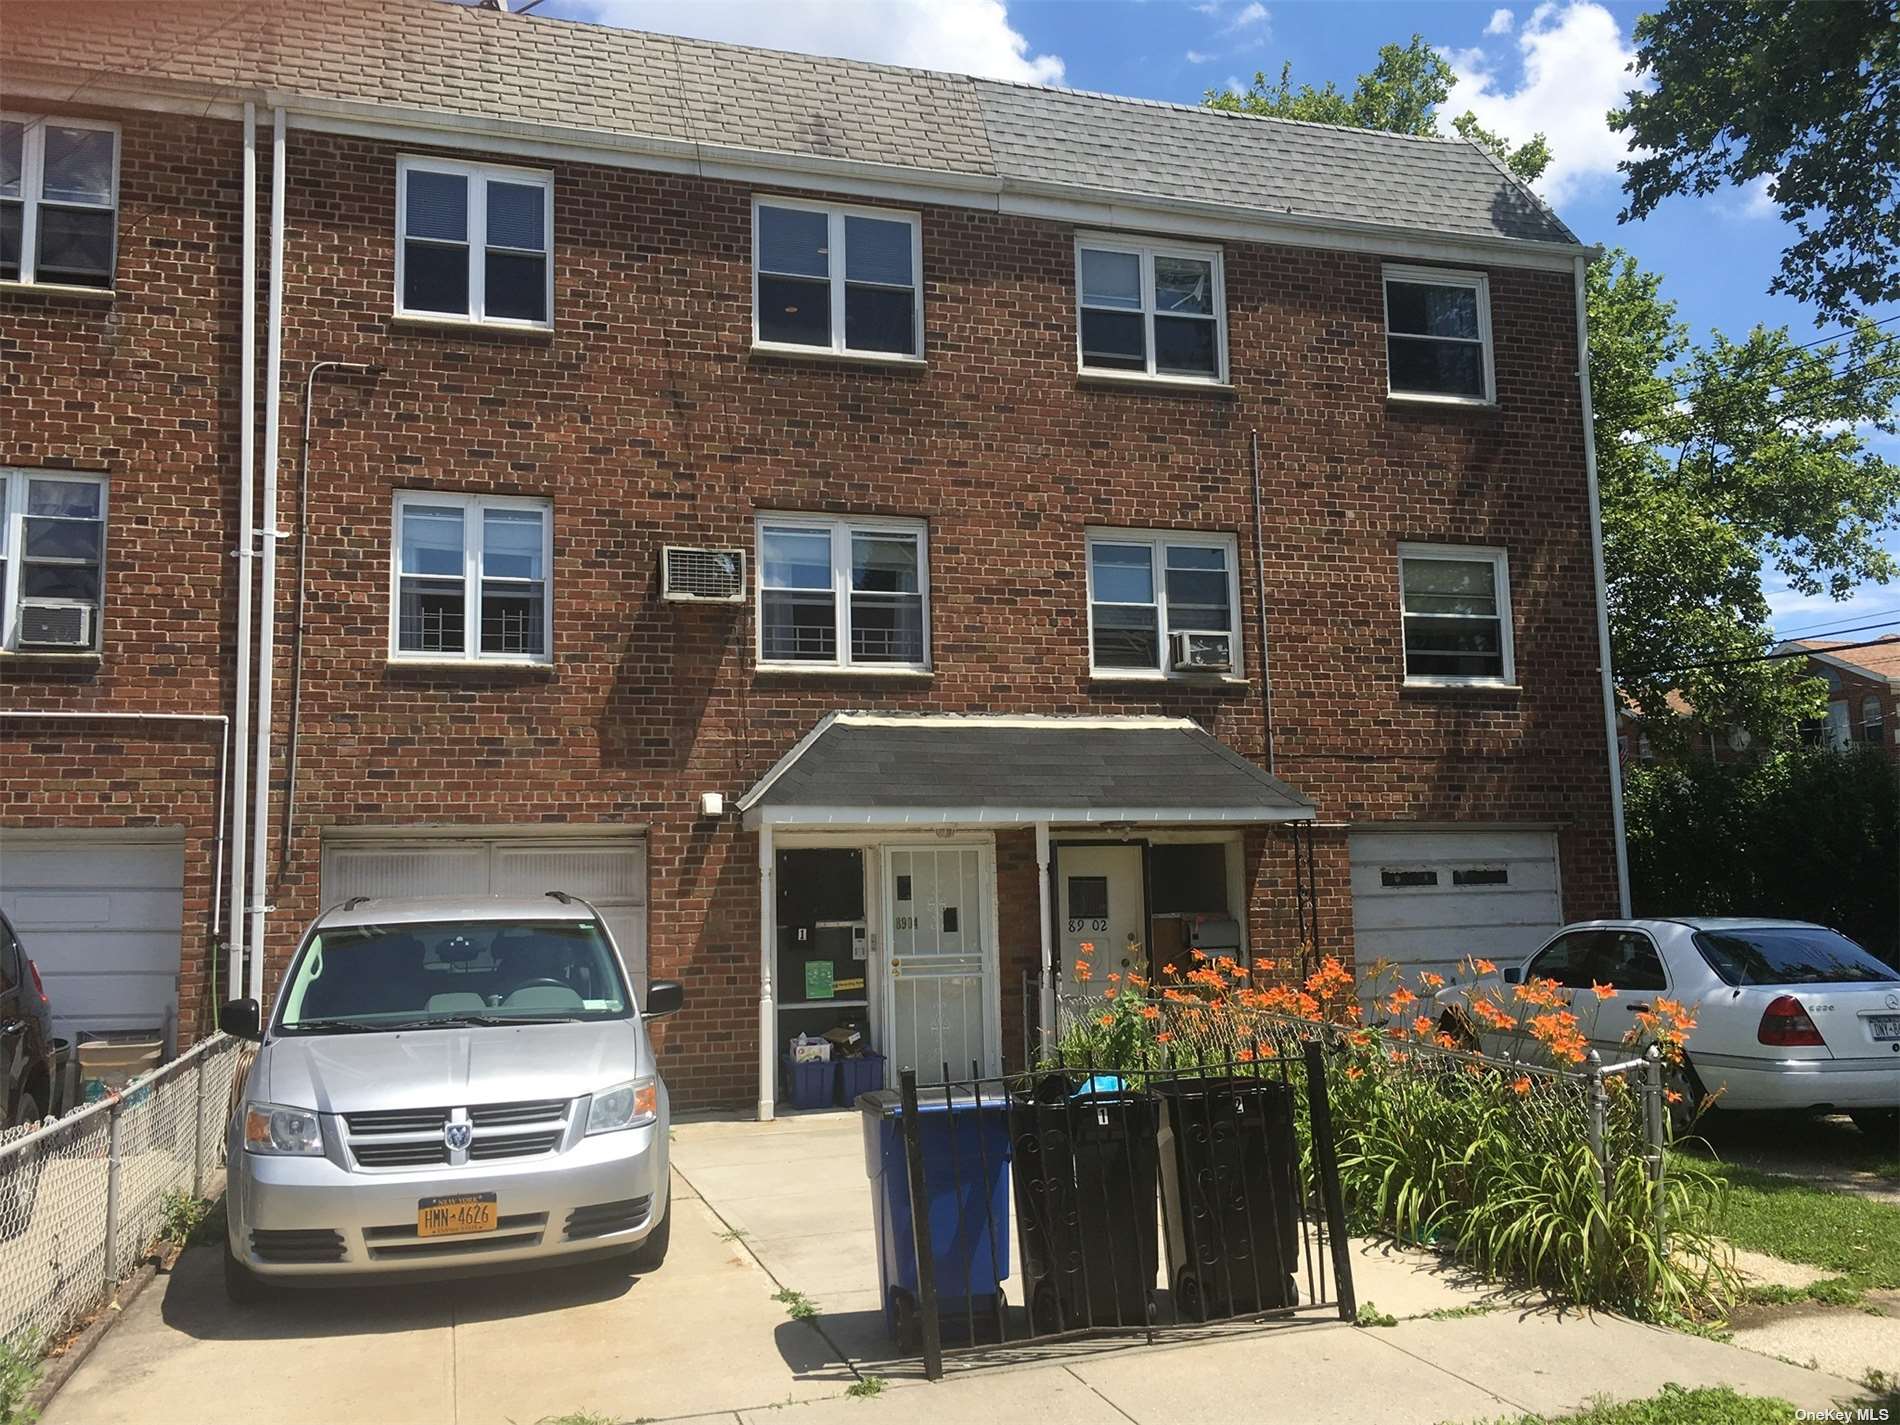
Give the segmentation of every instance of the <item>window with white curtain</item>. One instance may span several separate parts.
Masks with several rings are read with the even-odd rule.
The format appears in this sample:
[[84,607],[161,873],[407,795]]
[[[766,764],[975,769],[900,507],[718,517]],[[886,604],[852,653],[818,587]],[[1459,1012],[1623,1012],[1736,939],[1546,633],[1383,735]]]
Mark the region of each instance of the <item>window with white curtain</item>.
[[551,239],[553,179],[550,173],[432,159],[401,158],[397,170],[397,314],[541,328],[551,325],[552,295]]
[[758,523],[758,660],[761,666],[920,670],[928,667],[928,581],[925,525],[919,520],[841,519],[788,515],[761,517]]
[[552,509],[547,500],[405,491],[397,495],[391,656],[401,660],[550,662],[552,607],[550,585]]
[[114,283],[119,131],[115,124],[83,118],[0,113],[0,281],[110,289]]

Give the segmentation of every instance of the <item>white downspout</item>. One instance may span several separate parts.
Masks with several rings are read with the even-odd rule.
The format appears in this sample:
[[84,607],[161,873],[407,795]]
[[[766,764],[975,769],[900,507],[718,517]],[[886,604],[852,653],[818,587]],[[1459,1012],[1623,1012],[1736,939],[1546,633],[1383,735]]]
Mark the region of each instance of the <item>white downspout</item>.
[[229,943],[226,988],[230,998],[240,997],[244,966],[248,766],[245,754],[249,725],[254,490],[256,205],[255,102],[244,102],[242,207],[239,538],[236,551],[237,587],[235,642],[234,742],[233,793],[231,798]]
[[286,173],[285,112],[280,106],[273,108],[269,286],[267,323],[266,432],[263,471],[263,507],[260,537],[262,559],[258,642],[256,748],[252,850],[249,998],[263,1001],[266,941],[268,846],[277,553],[281,532],[278,527],[278,507],[284,220]]
[[761,973],[759,1011],[760,1042],[758,1112],[759,1122],[769,1122],[774,1118],[776,1075],[776,1025],[773,981],[776,937],[775,916],[773,829],[768,821],[759,826],[760,933]]
[[1050,849],[1050,827],[1048,822],[1038,820],[1034,828],[1039,901],[1039,933],[1041,992],[1040,997],[1040,1044],[1045,1055],[1052,1055],[1056,1041],[1056,993],[1057,975],[1051,934]]
[[1604,713],[1620,916],[1632,915],[1621,772],[1617,732],[1616,701],[1609,622],[1599,480],[1594,438],[1594,420],[1589,352],[1586,285],[1587,259],[1579,255],[1574,261],[1575,294],[1580,390],[1590,514],[1600,660],[1600,676]]

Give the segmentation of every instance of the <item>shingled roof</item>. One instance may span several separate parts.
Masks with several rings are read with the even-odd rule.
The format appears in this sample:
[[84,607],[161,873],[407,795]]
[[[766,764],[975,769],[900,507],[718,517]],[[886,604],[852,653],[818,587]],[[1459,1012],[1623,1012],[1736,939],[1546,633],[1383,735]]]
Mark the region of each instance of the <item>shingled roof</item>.
[[1165,203],[1182,202],[1310,221],[1512,242],[1576,245],[1570,229],[1487,153],[1463,139],[1425,139],[694,40],[431,0],[170,0],[146,5],[110,0],[8,0],[0,14],[0,88],[26,75],[109,73],[227,97],[267,91],[288,99],[339,101],[593,133],[705,160],[776,155],[846,161],[932,177]]

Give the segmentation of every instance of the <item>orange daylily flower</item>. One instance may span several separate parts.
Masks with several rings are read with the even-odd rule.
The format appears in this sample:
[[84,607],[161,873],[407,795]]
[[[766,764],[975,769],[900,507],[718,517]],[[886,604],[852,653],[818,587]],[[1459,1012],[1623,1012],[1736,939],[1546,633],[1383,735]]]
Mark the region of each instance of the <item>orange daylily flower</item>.
[[1158,1006],[1152,1005],[1148,1005],[1143,1008],[1142,1013],[1143,1018],[1150,1020],[1158,1019],[1161,1015],[1161,1011]]
[[1107,1027],[1113,1025],[1113,1016],[1109,1014],[1105,1014],[1098,1017],[1098,1022],[1102,1027]]
[[1488,975],[1497,973],[1497,966],[1491,960],[1479,958],[1472,961],[1474,969],[1479,975]]
[[1434,1021],[1427,1015],[1418,1015],[1412,1022],[1411,1028],[1414,1035],[1421,1038],[1428,1036],[1433,1031]]
[[1528,1075],[1520,1075],[1512,1084],[1513,1091],[1521,1097],[1529,1094],[1532,1087],[1532,1082]]
[[1616,997],[1618,992],[1614,986],[1598,983],[1593,980],[1591,986],[1592,992],[1599,1001],[1607,1000]]
[[1346,1070],[1346,1077],[1350,1080],[1357,1080],[1363,1076],[1363,1070],[1356,1066],[1349,1066]]

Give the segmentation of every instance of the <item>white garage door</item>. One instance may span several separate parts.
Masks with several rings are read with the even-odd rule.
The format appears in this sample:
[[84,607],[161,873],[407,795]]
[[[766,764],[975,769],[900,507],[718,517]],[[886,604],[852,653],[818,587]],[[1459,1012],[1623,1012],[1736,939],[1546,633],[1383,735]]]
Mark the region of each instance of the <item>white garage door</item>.
[[115,836],[98,833],[8,831],[0,835],[0,903],[45,981],[57,1036],[72,1038],[79,1032],[162,1030],[170,1043],[176,1020],[182,927],[184,858],[182,836]]
[[325,844],[320,895],[326,908],[354,896],[534,896],[556,889],[587,899],[600,912],[642,996],[646,987],[646,861],[644,840],[634,837],[592,839],[519,836],[464,838],[425,837],[334,840]]
[[[1431,970],[1449,977],[1467,955],[1506,963],[1523,959],[1562,923],[1555,834],[1547,831],[1485,830],[1428,831],[1361,829],[1350,836],[1355,952],[1363,984],[1371,965],[1381,958],[1393,962],[1415,990],[1417,971]],[[1370,987],[1383,994],[1390,983]]]

